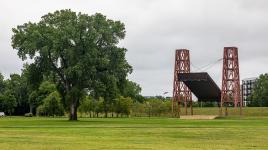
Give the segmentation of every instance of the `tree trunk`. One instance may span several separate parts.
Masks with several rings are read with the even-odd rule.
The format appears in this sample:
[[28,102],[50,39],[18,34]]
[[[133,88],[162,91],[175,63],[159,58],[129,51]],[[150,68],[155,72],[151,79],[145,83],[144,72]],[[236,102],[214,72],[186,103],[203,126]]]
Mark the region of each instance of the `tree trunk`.
[[105,114],[105,118],[109,117],[108,116],[108,112],[106,107]]
[[77,119],[77,102],[75,101],[73,101],[70,107],[70,111],[69,120],[72,121],[76,121]]
[[30,104],[30,113],[33,113],[33,106],[34,105]]

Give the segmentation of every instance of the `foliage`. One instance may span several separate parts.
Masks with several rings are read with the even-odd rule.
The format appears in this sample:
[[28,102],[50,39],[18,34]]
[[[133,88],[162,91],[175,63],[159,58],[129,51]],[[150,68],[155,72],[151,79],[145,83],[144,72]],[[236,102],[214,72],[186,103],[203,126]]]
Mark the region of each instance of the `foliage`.
[[[6,87],[2,90],[8,90],[16,97],[15,95],[19,95],[21,91],[17,88],[20,87],[20,83],[25,81],[24,77],[26,77],[26,89],[27,87],[26,93],[28,98],[25,102],[30,105],[30,113],[20,114],[28,116],[30,114],[35,114],[37,108],[37,115],[43,115],[47,116],[52,115],[48,113],[52,109],[47,104],[46,100],[49,95],[57,90],[56,85],[47,80],[39,83],[35,86],[31,85],[28,81],[27,73],[28,69],[24,69],[22,75],[12,74],[10,79],[4,80],[3,78],[4,87]],[[83,98],[80,103],[79,111],[82,115],[84,113],[93,117],[99,117],[99,114],[105,113],[105,101],[103,97],[100,97],[97,99],[89,95]],[[132,98],[128,97],[123,97],[118,96],[117,98],[113,99],[112,104],[108,106],[109,112],[112,113],[116,113],[119,115],[130,115],[133,105],[134,107]],[[4,108],[3,97],[0,103]],[[14,111],[19,105],[14,105]],[[31,89],[31,86],[36,87]],[[140,103],[137,100],[136,103]],[[117,95],[118,90],[115,94]],[[16,102],[17,104],[17,97]],[[90,94],[90,92],[87,93]]]
[[256,82],[255,87],[254,86],[253,92],[251,96],[252,96],[252,103],[249,105],[251,106],[268,107],[268,75],[267,73],[265,74],[260,75]]
[[5,80],[5,90],[10,90],[10,91],[15,97],[17,105],[16,106],[14,109],[14,113],[17,114],[25,114],[23,113],[27,112],[28,106],[28,100],[27,102],[28,97],[27,84],[25,81],[25,76],[17,74],[11,74],[9,79]]
[[94,103],[94,99],[93,98],[89,96],[85,96],[80,103],[81,103],[78,109],[80,113],[80,114],[87,113],[85,114],[90,114],[90,118],[92,116],[91,112],[94,112],[96,105],[96,103]]
[[64,109],[62,104],[61,103],[61,98],[59,93],[55,91],[51,93],[44,99],[44,103],[37,108],[38,112],[37,110],[38,115],[51,116],[60,116],[64,115]]
[[132,116],[138,117],[142,117],[145,113],[146,114],[145,110],[145,106],[144,103],[136,102],[134,102],[132,108]]
[[33,109],[41,103],[38,98],[39,94],[38,96],[38,91],[36,90],[32,91],[30,92],[32,93],[30,93],[28,101],[30,106],[30,113],[33,113]]
[[139,84],[136,83],[132,81],[128,80],[126,80],[124,87],[121,89],[123,89],[122,94],[124,97],[130,97],[135,101],[139,102],[143,102],[144,100],[143,96],[139,95],[141,94],[141,90],[142,90]]
[[117,114],[117,118],[119,113],[120,114],[123,115],[123,114],[128,116],[130,114],[133,103],[133,101],[130,97],[126,97],[126,98],[121,96],[120,97],[116,99],[115,106],[115,111]]
[[2,73],[0,73],[0,93],[3,93],[5,88],[4,75],[3,77]]
[[104,112],[104,98],[103,97],[99,97],[98,101],[97,101],[95,106],[96,106],[94,111],[96,112],[97,117],[100,115],[98,114]]
[[48,81],[43,81],[38,88],[31,91],[29,92],[31,92],[29,96],[29,101],[28,99],[30,106],[30,110],[31,114],[33,111],[31,110],[37,107],[42,104],[45,98],[51,93],[55,91],[56,91],[56,85]]
[[[114,87],[120,85],[125,79],[127,74],[131,72],[131,67],[127,62],[125,58],[126,49],[118,47],[119,40],[123,39],[125,35],[125,29],[124,24],[118,21],[113,21],[98,13],[94,15],[90,16],[86,14],[76,13],[70,10],[60,10],[43,16],[40,22],[34,23],[30,22],[17,26],[17,28],[13,28],[12,45],[14,49],[18,50],[18,55],[22,60],[29,59],[33,59],[35,68],[43,75],[47,76],[51,75],[54,76],[54,80],[57,85],[58,89],[62,96],[64,106],[66,106],[66,110],[70,112],[70,120],[77,120],[77,108],[79,105],[79,101],[83,96],[83,90],[87,88],[95,92],[95,97],[100,97],[102,94],[106,105],[110,104],[114,97]],[[107,92],[107,96],[103,95]],[[106,106],[105,111],[108,111]]]
[[168,112],[170,110],[170,106],[172,105],[167,106],[166,103],[170,104],[171,103],[167,103],[170,101],[166,101],[161,99],[156,99],[157,98],[153,99],[150,99],[146,101],[146,104],[147,112],[150,113],[149,115],[159,116],[164,113]]
[[136,116],[143,116],[145,115],[150,117],[153,116],[160,116],[168,114],[172,113],[171,112],[171,101],[170,99],[158,98],[148,98],[150,99],[146,99],[143,103],[135,102],[132,109],[133,111],[133,115]]
[[193,102],[193,107],[218,107],[218,103],[217,102],[205,101],[199,101],[197,102]]
[[14,110],[14,109],[17,105],[16,99],[12,92],[13,91],[7,90],[1,95],[0,96],[0,107],[1,111],[7,112],[10,116],[11,114]]

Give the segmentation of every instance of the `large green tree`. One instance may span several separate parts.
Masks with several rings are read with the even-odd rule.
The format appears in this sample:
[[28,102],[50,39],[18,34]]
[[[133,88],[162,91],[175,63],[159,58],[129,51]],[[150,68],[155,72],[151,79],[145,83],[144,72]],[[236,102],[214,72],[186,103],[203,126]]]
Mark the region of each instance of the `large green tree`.
[[20,25],[13,29],[12,44],[13,48],[18,50],[18,55],[22,60],[29,59],[33,59],[34,60],[33,64],[42,75],[53,75],[59,91],[63,99],[64,105],[69,113],[69,120],[77,120],[77,108],[79,104],[79,101],[83,96],[85,89],[98,92],[100,88],[108,89],[105,83],[108,79],[113,79],[112,84],[120,85],[125,79],[127,74],[131,72],[131,67],[127,62],[125,58],[126,49],[118,47],[119,40],[123,39],[125,36],[125,29],[124,24],[119,21],[113,21],[98,13],[94,15],[90,16],[86,14],[78,13],[68,10],[60,10],[43,16],[39,22],[35,23],[30,22]]

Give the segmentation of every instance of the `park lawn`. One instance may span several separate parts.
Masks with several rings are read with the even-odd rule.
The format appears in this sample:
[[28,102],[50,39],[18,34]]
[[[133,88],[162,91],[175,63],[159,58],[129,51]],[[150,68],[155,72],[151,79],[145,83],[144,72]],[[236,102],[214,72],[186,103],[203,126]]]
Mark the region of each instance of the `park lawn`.
[[79,149],[159,149],[163,150],[182,149],[268,149],[268,117],[238,117],[224,118],[212,120],[182,120],[174,118],[80,118],[80,121],[73,122],[67,121],[67,118],[49,118],[35,117],[31,118],[19,117],[6,117],[0,119],[0,150],[10,149],[15,150],[29,150],[33,149],[44,150]]

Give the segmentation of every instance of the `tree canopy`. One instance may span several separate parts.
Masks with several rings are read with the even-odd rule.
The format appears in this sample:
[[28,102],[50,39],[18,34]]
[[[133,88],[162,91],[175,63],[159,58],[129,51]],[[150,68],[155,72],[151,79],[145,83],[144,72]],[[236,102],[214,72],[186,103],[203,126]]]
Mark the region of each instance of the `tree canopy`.
[[132,69],[125,58],[126,49],[117,46],[120,40],[125,37],[125,29],[124,24],[119,21],[115,21],[108,19],[103,15],[99,13],[90,16],[86,14],[78,13],[72,11],[68,9],[69,10],[64,10],[56,11],[43,16],[40,21],[36,23],[30,22],[20,25],[13,29],[12,44],[13,48],[18,51],[18,56],[23,60],[30,59],[34,60],[32,68],[33,69],[37,70],[40,76],[53,76],[53,80],[57,84],[57,88],[62,97],[65,108],[69,113],[69,120],[77,120],[77,109],[79,105],[79,101],[83,96],[85,90],[89,91],[93,91],[95,97],[104,95],[105,104],[109,104],[110,101],[115,98],[119,87],[121,87],[125,82],[128,73],[131,73]]

